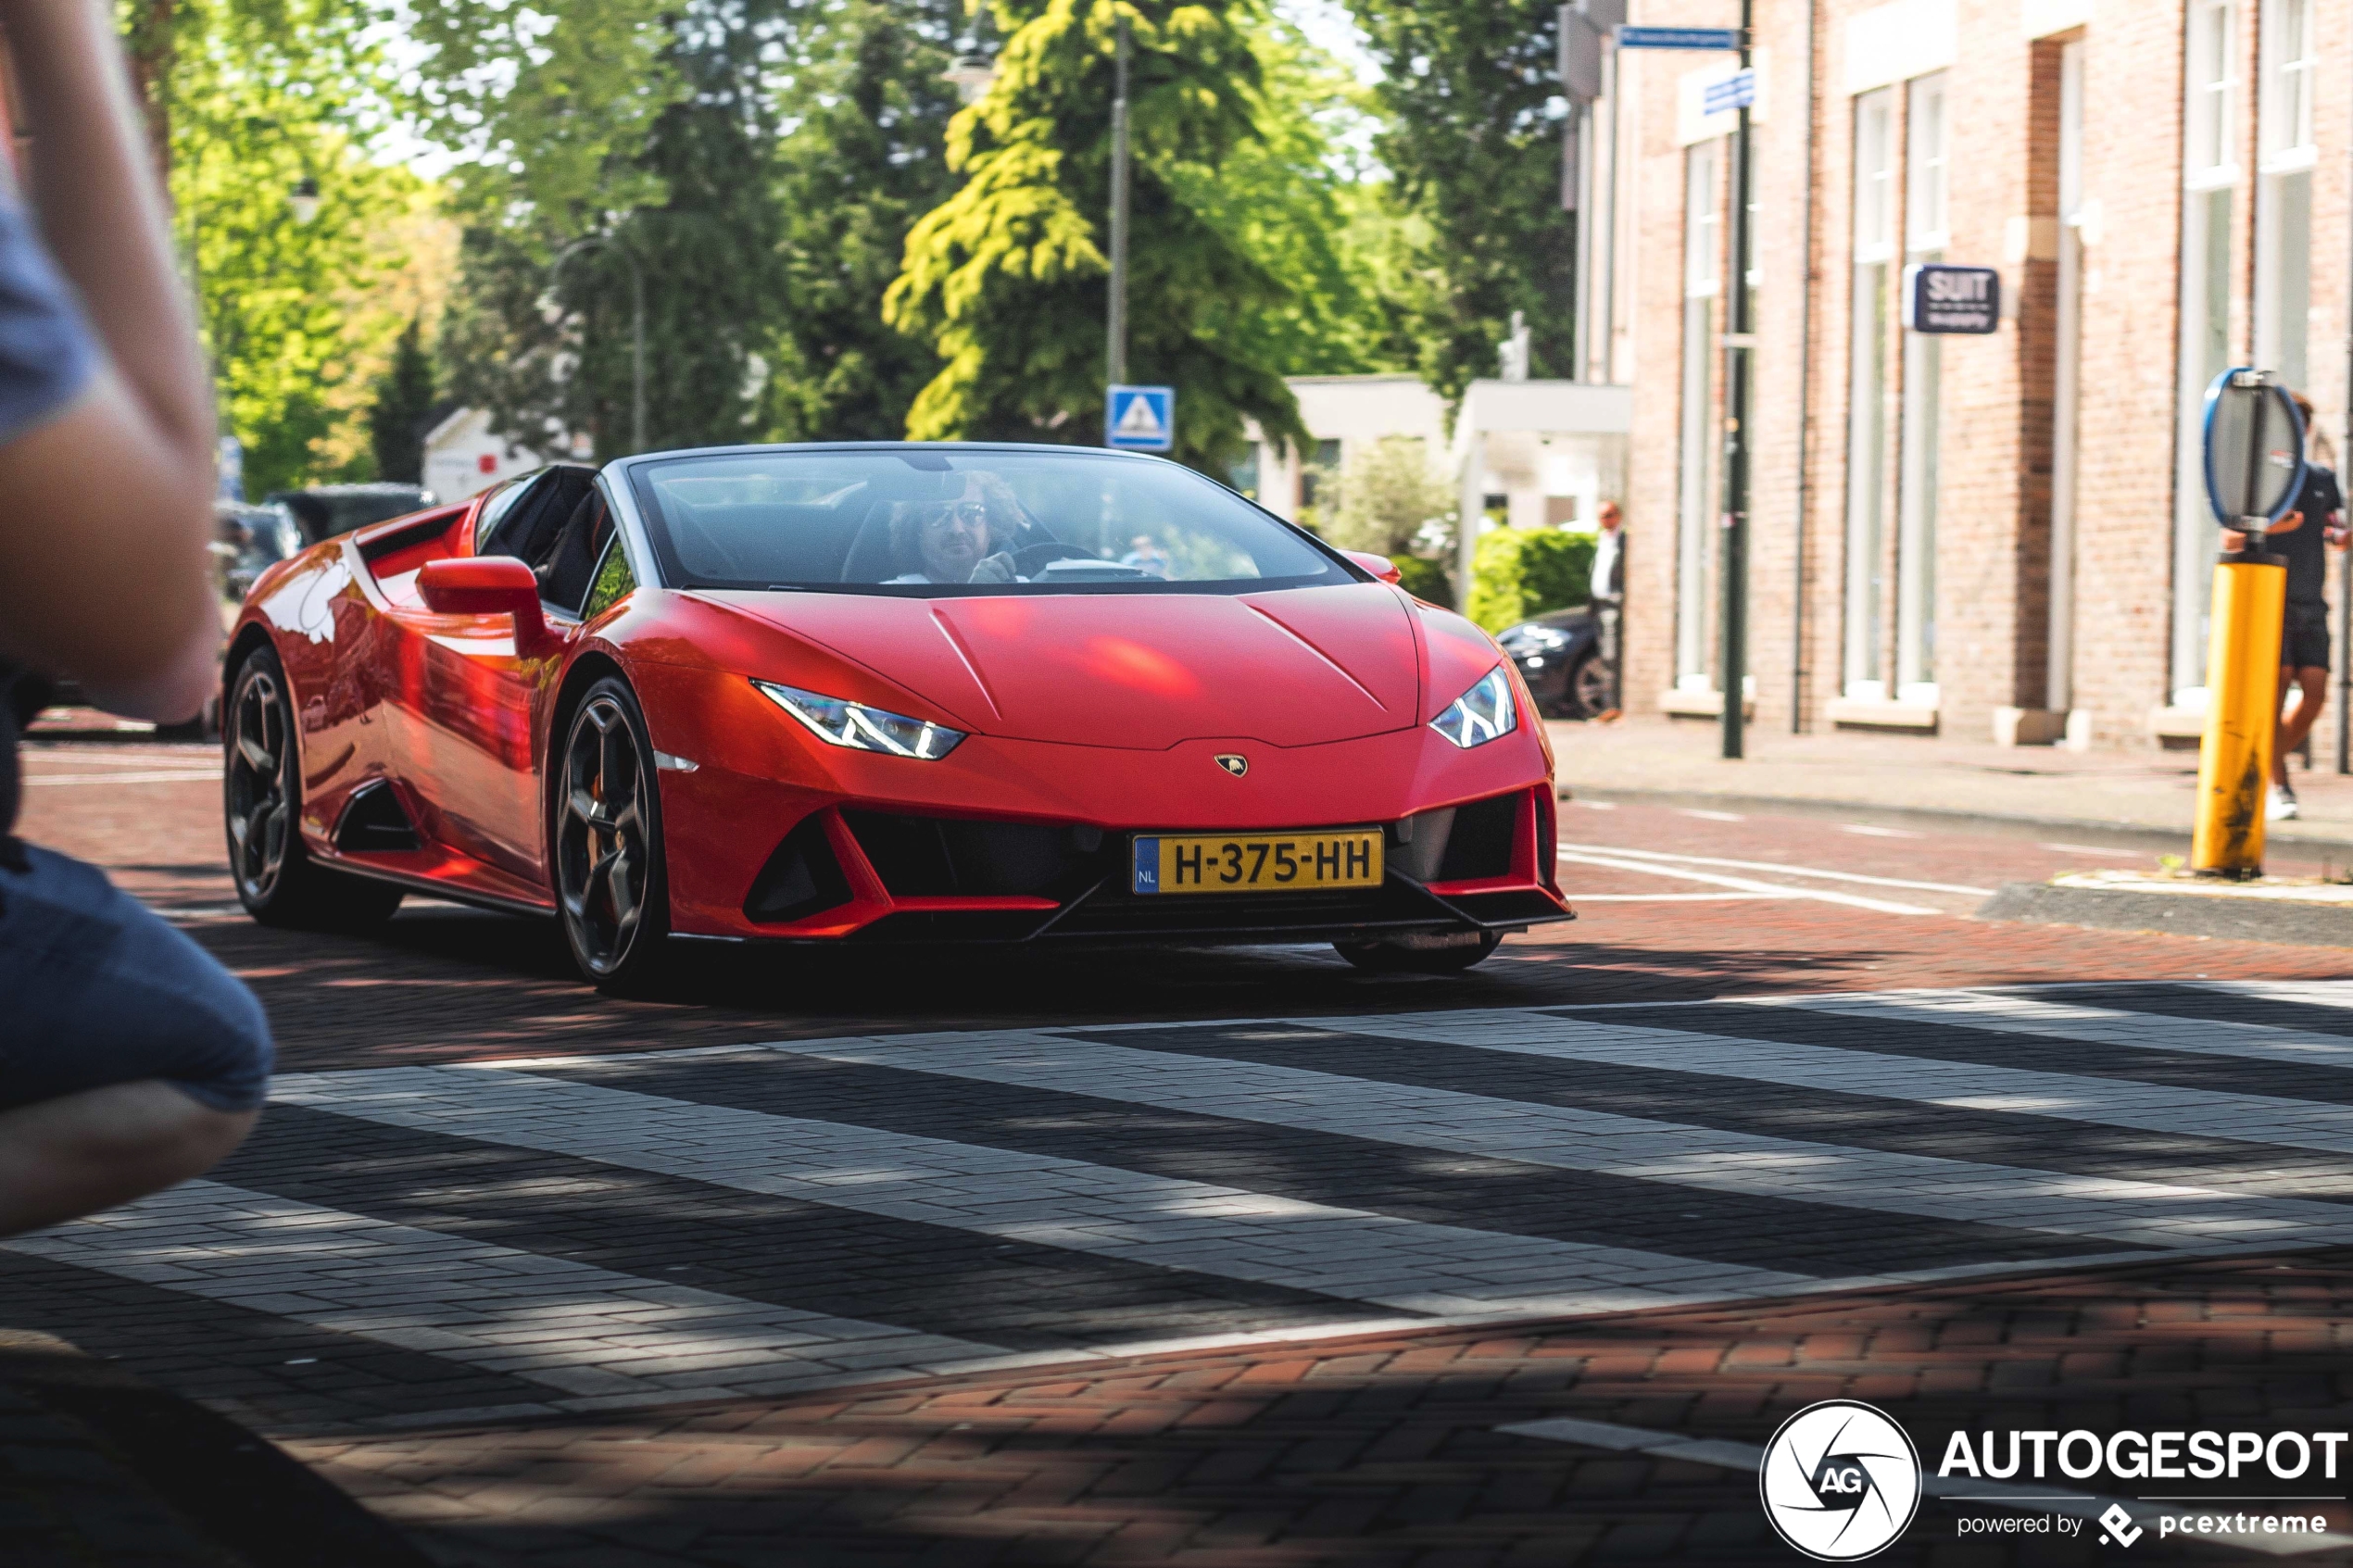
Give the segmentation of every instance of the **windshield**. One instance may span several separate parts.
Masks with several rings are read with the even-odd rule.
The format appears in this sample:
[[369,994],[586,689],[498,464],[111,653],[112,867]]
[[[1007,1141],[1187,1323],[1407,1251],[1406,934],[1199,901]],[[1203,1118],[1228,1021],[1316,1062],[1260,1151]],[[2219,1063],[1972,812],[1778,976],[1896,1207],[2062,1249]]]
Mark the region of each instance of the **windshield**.
[[807,449],[680,458],[634,469],[632,482],[667,578],[680,586],[751,589],[793,588],[925,596],[1063,592],[1241,592],[1359,580],[1307,537],[1199,475],[1174,464],[1049,448],[975,448]]

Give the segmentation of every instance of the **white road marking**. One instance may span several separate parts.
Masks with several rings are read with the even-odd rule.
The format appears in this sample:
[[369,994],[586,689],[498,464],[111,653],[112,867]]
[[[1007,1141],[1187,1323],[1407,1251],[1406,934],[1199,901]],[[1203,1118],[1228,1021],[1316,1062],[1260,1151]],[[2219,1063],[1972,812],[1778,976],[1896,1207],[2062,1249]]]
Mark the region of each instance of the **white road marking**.
[[1618,809],[1617,804],[1614,802],[1583,800],[1579,799],[1567,802],[1588,809],[1600,810],[1614,810]]
[[77,1223],[11,1239],[1,1247],[514,1376],[562,1392],[564,1408],[592,1409],[609,1398],[686,1400],[810,1387],[881,1367],[914,1371],[1000,1349],[986,1344],[742,1299],[198,1179]]
[[2024,997],[1952,991],[1763,999],[1756,1005],[1776,1005],[1853,1017],[1880,1018],[2065,1039],[2094,1045],[2135,1047],[2288,1063],[2308,1067],[2353,1068],[2353,1038],[2229,1021],[2178,1018]]
[[2104,848],[2053,842],[2039,842],[2035,847],[2045,850],[2074,855],[2116,859],[2143,858],[2143,853],[2123,849]]
[[1926,836],[1923,833],[1866,824],[1838,823],[1840,831],[1859,835],[1903,839],[1915,839]]
[[1677,809],[1680,814],[1701,820],[1724,822],[1738,822],[1747,821],[1746,817],[1741,814],[1697,809]]
[[1937,909],[1818,889],[1794,887],[1688,870],[1652,862],[1627,859],[1615,854],[1601,855],[1564,849],[1557,852],[1559,860],[1711,884],[1746,892],[1766,893],[1843,905],[1882,913],[1913,916],[1933,916],[1944,912]]
[[1759,862],[1598,845],[1565,844],[1558,847],[1561,850],[1659,861],[1666,863],[1708,866],[1734,870],[1749,870],[1859,884],[1990,897],[1997,890],[1965,885],[1896,879],[1769,862]]
[[1350,1033],[1433,1042],[1549,1060],[1693,1073],[1969,1110],[2051,1117],[2063,1121],[2353,1155],[2353,1106],[1873,1052],[1867,1049],[1782,1042],[1498,1010],[1482,1010],[1410,1019],[1352,1021]]
[[[2265,1241],[2286,1247],[2353,1237],[2353,1209],[2326,1202],[2251,1198],[2194,1185],[2084,1175],[1844,1147],[1229,1060],[1098,1044],[1026,1030],[772,1044],[760,1050],[1076,1094],[1212,1116],[1698,1188],[2164,1248]],[[1316,1020],[1312,1026],[1362,1033],[1395,1032],[1393,1019]],[[1334,1042],[1335,1060],[1346,1060],[1346,1042]]]
[[[471,1066],[294,1074],[275,1080],[274,1098],[380,1123],[491,1142],[1012,1240],[1309,1291],[1416,1312],[1606,1311],[1687,1298],[1692,1293],[1783,1292],[1813,1284],[1811,1276],[1662,1254],[1435,1224],[1050,1156],[686,1101],[521,1073]],[[749,1072],[769,1047],[740,1047]]]

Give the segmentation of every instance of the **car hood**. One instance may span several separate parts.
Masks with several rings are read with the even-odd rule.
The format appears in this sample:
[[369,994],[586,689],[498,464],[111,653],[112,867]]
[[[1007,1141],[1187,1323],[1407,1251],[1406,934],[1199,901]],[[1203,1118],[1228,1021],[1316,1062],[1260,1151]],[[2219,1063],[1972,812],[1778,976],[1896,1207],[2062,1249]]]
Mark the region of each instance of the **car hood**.
[[1251,739],[1280,746],[1322,744],[1410,727],[1416,722],[1421,680],[1412,615],[1403,596],[1384,584],[1365,583],[1245,595],[1053,595],[926,598],[823,593],[714,593],[711,596],[858,663],[934,703],[975,732],[1029,740],[1155,750],[1201,738]]

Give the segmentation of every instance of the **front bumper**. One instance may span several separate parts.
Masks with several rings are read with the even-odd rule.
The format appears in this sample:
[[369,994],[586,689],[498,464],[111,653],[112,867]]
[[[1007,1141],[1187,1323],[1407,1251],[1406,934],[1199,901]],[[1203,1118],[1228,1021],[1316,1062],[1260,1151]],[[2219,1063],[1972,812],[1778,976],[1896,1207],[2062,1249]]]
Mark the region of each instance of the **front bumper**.
[[[942,763],[925,763],[812,745],[764,704],[739,711],[728,687],[698,682],[647,701],[655,746],[698,765],[660,773],[673,931],[690,937],[799,942],[1287,942],[1503,930],[1574,918],[1557,891],[1550,759],[1540,723],[1466,752],[1420,727],[1289,749],[1241,737],[1197,739],[1159,753],[974,736]],[[1389,833],[1385,885],[1351,894],[1135,895],[1127,889],[1130,834],[1272,831],[1378,825]],[[1230,777],[1214,758],[1236,750],[1249,755],[1247,777]]]

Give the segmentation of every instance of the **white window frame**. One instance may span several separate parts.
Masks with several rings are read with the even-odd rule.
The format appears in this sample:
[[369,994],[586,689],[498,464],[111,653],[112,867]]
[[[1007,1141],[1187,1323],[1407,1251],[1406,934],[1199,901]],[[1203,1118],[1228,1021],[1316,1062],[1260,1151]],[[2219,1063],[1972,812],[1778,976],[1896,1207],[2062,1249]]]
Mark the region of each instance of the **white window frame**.
[[1720,137],[1693,143],[1685,149],[1683,296],[1679,421],[1679,477],[1675,655],[1677,688],[1705,691],[1714,689],[1715,571],[1718,426],[1716,406],[1717,325],[1724,269],[1723,223],[1729,141]]
[[1849,697],[1883,700],[1887,693],[1881,623],[1885,601],[1886,486],[1888,452],[1887,340],[1892,327],[1896,214],[1896,120],[1894,87],[1883,87],[1856,95],[1852,102],[1854,162],[1845,560],[1843,637],[1843,689]]
[[[1896,700],[1933,708],[1939,701],[1935,659],[1938,496],[1940,479],[1942,339],[1932,333],[1905,332],[1898,469],[1895,651]],[[1945,77],[1941,71],[1907,82],[1905,109],[1906,261],[1924,264],[1943,259],[1950,230],[1948,175],[1951,135]]]
[[2227,364],[2237,349],[2229,338],[2230,295],[2228,267],[2218,276],[2210,258],[2232,255],[2239,209],[2235,189],[2243,181],[2237,143],[2240,0],[2192,0],[2184,13],[2186,148],[2181,233],[2173,594],[2170,684],[2174,706],[2202,708],[2210,596],[2210,562],[2217,532],[2205,499],[2202,458],[2203,397],[2207,383],[2222,365],[2211,364],[2214,335],[2221,333],[2221,358]]

